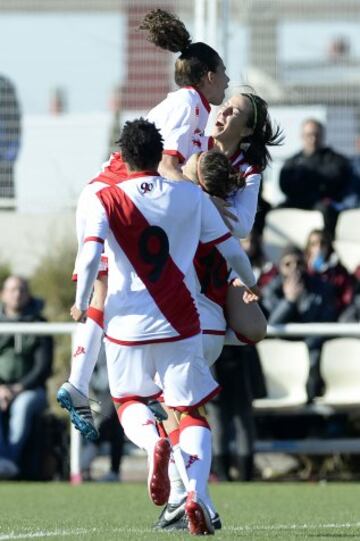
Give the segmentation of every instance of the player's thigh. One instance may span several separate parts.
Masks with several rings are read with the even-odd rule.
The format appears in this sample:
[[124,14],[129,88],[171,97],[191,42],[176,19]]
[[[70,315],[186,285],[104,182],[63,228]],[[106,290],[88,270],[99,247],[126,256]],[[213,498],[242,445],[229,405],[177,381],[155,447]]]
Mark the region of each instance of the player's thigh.
[[224,343],[224,335],[206,334],[202,334],[203,346],[203,350],[205,361],[210,368],[216,361],[219,357],[222,351]]
[[229,286],[228,290],[226,303],[227,321],[229,326],[237,333],[242,335],[253,342],[257,342],[261,340],[266,336],[267,322],[265,317],[260,307],[257,303],[245,304],[242,298],[245,287],[235,282]]
[[136,346],[124,346],[116,344],[108,340],[105,340],[106,353],[110,392],[112,397],[119,398],[126,396],[150,397],[158,394],[161,390],[154,381],[155,371],[154,363],[152,361],[153,356],[151,349],[152,344]]
[[158,344],[156,364],[159,377],[163,391],[165,404],[176,407],[181,406],[195,405],[207,400],[206,399],[213,394],[218,387],[218,385],[212,376],[203,356],[202,345],[202,337],[199,333],[199,335],[183,340],[171,343]]

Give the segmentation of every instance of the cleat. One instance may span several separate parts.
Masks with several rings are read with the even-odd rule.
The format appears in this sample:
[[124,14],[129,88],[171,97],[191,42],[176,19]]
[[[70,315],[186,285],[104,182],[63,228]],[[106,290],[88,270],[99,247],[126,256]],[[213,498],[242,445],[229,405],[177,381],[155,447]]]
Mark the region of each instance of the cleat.
[[60,388],[57,394],[57,400],[61,407],[65,409],[69,412],[71,422],[75,427],[88,441],[95,441],[99,438],[99,434],[95,426],[93,416],[89,404],[88,398],[79,391],[69,382],[65,382]]
[[214,527],[207,508],[201,500],[197,497],[195,492],[193,491],[188,494],[185,506],[186,513],[188,518],[188,526],[189,530],[192,535],[210,535],[214,534]]
[[161,513],[158,520],[153,527],[155,529],[161,529],[169,531],[176,530],[188,530],[188,524],[186,515],[185,510],[186,497],[179,503],[177,504],[172,504],[168,503],[164,508]]
[[[162,511],[157,522],[152,527],[157,530],[163,529],[162,530],[172,531],[181,530],[188,530],[189,528],[188,519],[185,510],[186,496],[180,503],[176,504],[167,504]],[[215,530],[220,530],[222,527],[221,519],[218,513],[217,513],[211,518],[211,522]]]
[[169,441],[165,438],[160,438],[155,445],[152,457],[149,457],[148,493],[150,498],[155,505],[164,505],[168,500],[170,492],[170,482],[168,474],[168,466],[170,457],[171,447]]
[[212,524],[215,530],[219,530],[222,529],[222,523],[220,517],[218,513],[216,513],[211,519]]

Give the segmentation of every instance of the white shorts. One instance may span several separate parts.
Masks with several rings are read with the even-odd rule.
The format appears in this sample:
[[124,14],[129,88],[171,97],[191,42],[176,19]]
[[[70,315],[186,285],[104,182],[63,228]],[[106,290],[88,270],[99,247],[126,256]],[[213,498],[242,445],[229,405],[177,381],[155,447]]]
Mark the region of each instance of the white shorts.
[[[125,398],[150,397],[156,396],[162,392],[165,404],[169,406],[177,407],[196,406],[206,402],[218,392],[219,386],[213,378],[204,360],[202,352],[202,334],[187,339],[174,342],[166,342],[132,346],[125,346],[117,344],[105,339],[106,352],[110,391],[114,401]],[[156,374],[157,384],[153,381]]]
[[216,361],[219,357],[222,351],[224,344],[224,340],[225,336],[223,335],[210,334],[202,333],[203,345],[203,350],[204,356],[207,366],[211,367]]

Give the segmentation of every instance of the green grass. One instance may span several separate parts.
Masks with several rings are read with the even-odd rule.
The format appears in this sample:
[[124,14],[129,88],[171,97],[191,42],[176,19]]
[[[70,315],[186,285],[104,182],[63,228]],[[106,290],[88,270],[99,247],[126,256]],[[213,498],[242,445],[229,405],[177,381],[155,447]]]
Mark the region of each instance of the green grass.
[[[42,484],[0,483],[0,541],[29,539],[127,541],[139,541],[191,539],[188,533],[168,533],[151,531],[151,525],[159,515],[159,509],[153,506],[148,499],[145,484],[86,484],[78,486],[56,483]],[[330,540],[360,539],[360,484],[265,484],[257,483],[244,485],[235,484],[211,485],[211,492],[223,522],[223,529],[214,536],[219,540],[270,540],[285,541],[306,539],[319,541]]]

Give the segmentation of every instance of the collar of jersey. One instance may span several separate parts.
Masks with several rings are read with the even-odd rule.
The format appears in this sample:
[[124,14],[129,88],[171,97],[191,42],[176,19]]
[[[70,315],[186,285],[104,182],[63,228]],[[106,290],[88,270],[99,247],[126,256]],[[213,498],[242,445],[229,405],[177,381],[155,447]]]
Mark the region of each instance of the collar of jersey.
[[192,86],[185,86],[184,88],[190,89],[193,90],[198,93],[199,96],[204,106],[209,113],[211,111],[211,107],[208,100],[200,90]]
[[150,176],[159,176],[159,172],[157,171],[152,171],[147,170],[143,171],[136,171],[128,174],[128,179],[143,177]]
[[239,148],[229,159],[230,163],[234,164],[233,163],[241,156],[241,158],[243,158],[242,154],[243,154],[242,150],[240,149]]

